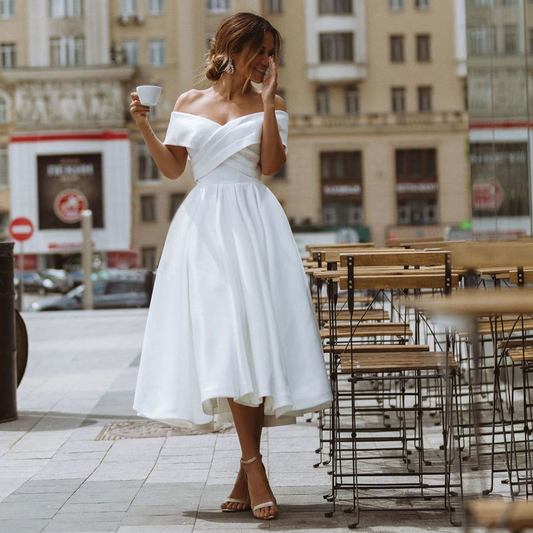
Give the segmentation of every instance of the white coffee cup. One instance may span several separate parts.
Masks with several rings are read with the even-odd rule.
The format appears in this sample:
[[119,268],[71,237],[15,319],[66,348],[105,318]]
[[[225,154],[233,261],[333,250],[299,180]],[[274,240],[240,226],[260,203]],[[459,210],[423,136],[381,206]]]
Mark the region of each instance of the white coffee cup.
[[151,106],[157,105],[158,100],[160,96],[162,88],[160,86],[150,85],[136,86],[136,90],[142,105]]

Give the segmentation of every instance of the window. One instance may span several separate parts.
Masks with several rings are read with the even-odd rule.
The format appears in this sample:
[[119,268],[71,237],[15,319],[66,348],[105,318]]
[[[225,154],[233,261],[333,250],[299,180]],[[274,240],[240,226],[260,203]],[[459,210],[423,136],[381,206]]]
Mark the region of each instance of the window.
[[148,11],[149,15],[159,15],[163,14],[164,10],[164,0],[149,0]]
[[16,67],[16,45],[13,43],[4,43],[0,45],[0,68],[12,68]]
[[14,0],[0,0],[0,19],[5,19],[14,17]]
[[478,56],[496,54],[497,50],[496,29],[494,26],[479,26],[475,27],[468,27],[467,32],[468,54],[472,56]]
[[353,33],[349,32],[350,33],[324,33],[320,34],[320,62],[353,62]]
[[352,4],[352,0],[318,0],[318,8],[319,14],[351,14],[353,9]]
[[504,53],[508,55],[513,55],[519,53],[519,32],[518,25],[514,24],[504,25]]
[[77,18],[82,17],[82,0],[50,0],[49,9],[50,13],[50,17],[56,19],[73,18]]
[[282,13],[283,11],[283,0],[269,0],[268,3],[268,8],[270,13]]
[[419,9],[421,10],[425,9],[429,9],[430,5],[430,0],[415,0],[415,9]]
[[151,246],[149,247],[141,247],[141,258],[142,268],[150,270],[155,270],[156,266],[156,258],[157,252],[156,247]]
[[472,191],[472,202],[473,216],[476,218],[500,216],[509,217],[528,217],[530,213],[529,200],[530,196],[528,170],[529,165],[528,158],[529,149],[527,142],[498,142],[470,143]]
[[149,55],[150,65],[155,67],[159,66],[163,66],[165,63],[165,41],[162,39],[150,39],[149,44]]
[[404,0],[389,0],[389,9],[395,11],[403,10],[404,8]]
[[141,220],[144,222],[156,221],[155,202],[155,196],[151,195],[143,195],[140,197],[141,201]]
[[174,193],[170,195],[169,214],[169,220],[172,220],[176,212],[184,200],[186,196],[185,194],[178,193]]
[[414,177],[421,178],[427,178],[436,179],[436,150],[432,148],[430,149],[402,149],[396,150],[396,176],[404,181]]
[[404,62],[404,35],[390,35],[390,62]]
[[321,180],[338,179],[347,180],[351,182],[361,182],[362,178],[361,161],[361,151],[343,151],[339,152],[321,152]]
[[416,53],[417,61],[421,62],[424,61],[431,61],[431,35],[416,35]]
[[138,40],[126,40],[122,42],[125,55],[125,60],[126,64],[133,65],[138,65]]
[[6,124],[8,121],[8,103],[6,99],[4,97],[0,96],[0,124]]
[[392,101],[392,111],[395,113],[404,113],[406,110],[405,100],[405,96],[406,90],[402,87],[394,87],[391,89]]
[[418,89],[418,108],[419,112],[432,112],[432,87],[428,86],[419,86]]
[[436,200],[422,199],[415,199],[407,201],[402,201],[398,203],[398,225],[413,225],[438,224],[438,217]]
[[51,48],[51,62],[52,66],[80,66],[85,64],[85,41],[84,37],[67,36],[63,37],[55,37],[50,40]]
[[357,114],[360,112],[359,91],[356,86],[347,86],[345,89],[345,110],[346,114]]
[[128,17],[133,16],[138,14],[138,0],[121,0],[121,13],[122,17]]
[[396,150],[396,182],[397,202],[398,224],[414,225],[425,224],[433,224],[438,222],[437,200],[438,196],[438,184],[436,166],[436,149],[404,149]]
[[317,115],[326,115],[330,113],[330,99],[329,90],[326,86],[322,86],[317,88],[316,93],[316,111]]
[[225,12],[229,11],[230,6],[229,5],[229,0],[206,0],[207,4],[207,11],[211,13],[214,13]]
[[360,203],[346,202],[334,202],[328,201],[324,203],[322,208],[323,224],[325,226],[354,226],[363,224],[362,207]]
[[160,179],[159,171],[144,141],[142,141],[137,143],[137,156],[138,178],[139,181],[154,181]]
[[0,145],[0,188],[4,188],[9,186],[8,167],[8,149],[6,145]]

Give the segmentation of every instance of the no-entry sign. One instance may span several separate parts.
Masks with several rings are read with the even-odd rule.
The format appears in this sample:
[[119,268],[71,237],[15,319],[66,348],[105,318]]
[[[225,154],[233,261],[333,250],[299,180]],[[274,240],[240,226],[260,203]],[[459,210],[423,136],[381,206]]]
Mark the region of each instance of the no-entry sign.
[[27,218],[23,217],[19,217],[12,220],[9,224],[8,229],[10,234],[13,239],[17,241],[22,242],[27,240],[33,235],[34,229],[32,222]]

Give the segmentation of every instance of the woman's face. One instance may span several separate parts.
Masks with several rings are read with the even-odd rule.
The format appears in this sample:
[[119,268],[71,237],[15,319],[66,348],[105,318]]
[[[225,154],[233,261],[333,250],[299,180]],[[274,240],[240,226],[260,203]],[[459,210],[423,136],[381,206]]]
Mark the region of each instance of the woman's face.
[[[250,71],[251,80],[255,83],[263,83],[266,72],[269,66],[269,56],[274,56],[275,51],[274,44],[274,36],[272,32],[266,30],[261,48],[250,64],[251,73]],[[239,56],[235,58],[235,66],[236,72],[242,73],[244,67],[243,54],[242,52]]]

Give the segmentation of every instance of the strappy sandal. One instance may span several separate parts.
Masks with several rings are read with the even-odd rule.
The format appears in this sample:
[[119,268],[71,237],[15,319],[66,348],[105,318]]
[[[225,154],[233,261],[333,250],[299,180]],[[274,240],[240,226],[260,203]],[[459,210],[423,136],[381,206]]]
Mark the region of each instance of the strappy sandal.
[[241,503],[247,505],[243,508],[221,508],[222,512],[239,512],[246,511],[250,510],[251,506],[249,501],[229,497],[222,503]]
[[[220,509],[224,512],[238,512],[247,511],[251,509],[250,501],[249,500],[245,500],[229,497],[222,503],[236,503],[245,504],[245,508],[222,508]],[[245,480],[246,482],[246,478],[245,476]]]
[[[271,506],[277,506],[277,503],[274,501],[267,501],[254,506],[253,505],[252,512],[254,513],[259,509]],[[245,465],[249,464],[262,457],[260,452],[250,459],[246,460],[241,459],[241,464]],[[259,517],[254,514],[254,517],[264,520],[268,520],[276,518],[278,514],[274,515],[269,515],[265,517]],[[246,481],[248,481],[248,477],[246,472],[243,467],[244,473]],[[264,464],[263,467],[264,470]]]

